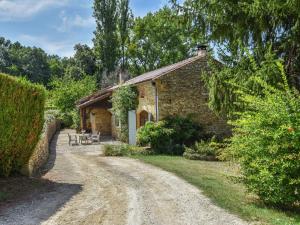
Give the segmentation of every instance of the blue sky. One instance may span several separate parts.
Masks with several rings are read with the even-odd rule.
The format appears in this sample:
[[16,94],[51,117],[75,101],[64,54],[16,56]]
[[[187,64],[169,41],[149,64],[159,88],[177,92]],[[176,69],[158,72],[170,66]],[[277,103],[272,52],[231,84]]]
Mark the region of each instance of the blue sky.
[[[12,41],[18,41],[22,44],[28,46],[35,46],[43,48],[48,54],[55,54],[68,57],[74,55],[73,46],[78,43],[87,44],[92,46],[93,31],[95,30],[95,23],[92,14],[92,10],[93,0],[0,0],[0,35]],[[167,3],[169,0],[131,0],[130,4],[135,16],[144,16],[148,12],[157,10]]]

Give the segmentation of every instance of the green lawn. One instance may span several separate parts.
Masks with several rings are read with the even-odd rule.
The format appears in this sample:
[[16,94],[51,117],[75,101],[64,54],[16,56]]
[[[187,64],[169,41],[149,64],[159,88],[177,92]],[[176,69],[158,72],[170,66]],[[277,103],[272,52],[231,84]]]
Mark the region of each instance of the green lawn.
[[179,176],[200,189],[216,204],[241,217],[249,221],[258,221],[263,224],[286,225],[295,225],[300,224],[300,217],[299,213],[283,212],[279,210],[268,208],[258,202],[257,198],[246,193],[244,186],[238,182],[238,168],[231,164],[231,165],[227,162],[217,162],[195,161],[186,160],[182,157],[166,156],[132,156],[136,158],[171,172]]

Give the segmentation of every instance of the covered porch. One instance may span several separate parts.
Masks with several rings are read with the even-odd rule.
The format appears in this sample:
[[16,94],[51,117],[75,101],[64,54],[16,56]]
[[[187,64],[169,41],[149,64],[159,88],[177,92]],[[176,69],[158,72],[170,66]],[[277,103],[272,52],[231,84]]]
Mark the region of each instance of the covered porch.
[[81,130],[84,130],[89,133],[96,133],[100,132],[102,137],[103,136],[113,136],[112,127],[112,114],[110,110],[112,106],[112,104],[110,101],[110,93],[101,96],[97,98],[87,101],[82,104],[78,105],[80,112],[80,126]]

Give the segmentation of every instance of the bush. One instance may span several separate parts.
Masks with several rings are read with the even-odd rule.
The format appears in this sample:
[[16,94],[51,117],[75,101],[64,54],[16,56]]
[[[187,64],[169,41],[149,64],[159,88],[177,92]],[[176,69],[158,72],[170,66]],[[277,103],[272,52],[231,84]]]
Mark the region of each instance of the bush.
[[151,155],[152,153],[152,151],[148,149],[143,148],[136,146],[132,146],[127,144],[113,145],[108,144],[104,146],[104,155],[107,156],[117,156],[136,155],[140,155],[138,154],[147,155]]
[[[240,161],[245,183],[249,190],[257,194],[266,203],[278,206],[291,206],[295,204],[299,204],[300,198],[300,114],[300,99],[298,94],[292,92],[288,87],[285,76],[283,76],[285,81],[284,90],[276,89],[268,85],[259,79],[256,80],[264,89],[263,95],[257,96],[244,94],[242,98],[246,106],[246,111],[242,112],[237,120],[232,123],[235,127],[233,136],[231,139],[231,143],[227,151],[232,157],[236,158]],[[280,66],[281,71],[283,71],[281,64]]]
[[144,146],[148,145],[158,154],[163,154],[182,155],[184,147],[184,145],[189,146],[193,144],[197,140],[199,140],[204,137],[201,127],[194,123],[191,119],[187,118],[175,117],[169,117],[164,120],[156,123],[152,122],[148,122],[142,127],[138,131],[137,136],[138,144]]
[[217,160],[217,148],[214,147],[214,142],[208,143],[202,140],[200,142],[196,142],[195,145],[189,148],[190,147],[185,147],[183,156],[188,159],[195,160],[202,160],[213,161]]
[[115,145],[107,144],[105,145],[104,146],[104,155],[107,156],[123,156],[127,155],[127,148],[122,145]]
[[0,101],[1,105],[0,110],[0,175],[7,176],[14,172],[19,172],[22,167],[27,163],[38,141],[43,128],[44,120],[45,91],[42,86],[33,84],[23,79],[17,79],[0,73]]

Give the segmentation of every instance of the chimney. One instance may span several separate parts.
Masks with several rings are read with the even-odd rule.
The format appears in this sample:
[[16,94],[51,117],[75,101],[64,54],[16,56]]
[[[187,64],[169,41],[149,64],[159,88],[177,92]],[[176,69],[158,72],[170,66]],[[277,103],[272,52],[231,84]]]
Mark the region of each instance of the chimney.
[[205,57],[207,54],[207,48],[208,46],[204,44],[198,44],[197,47],[197,51],[198,51],[197,55],[200,56]]

